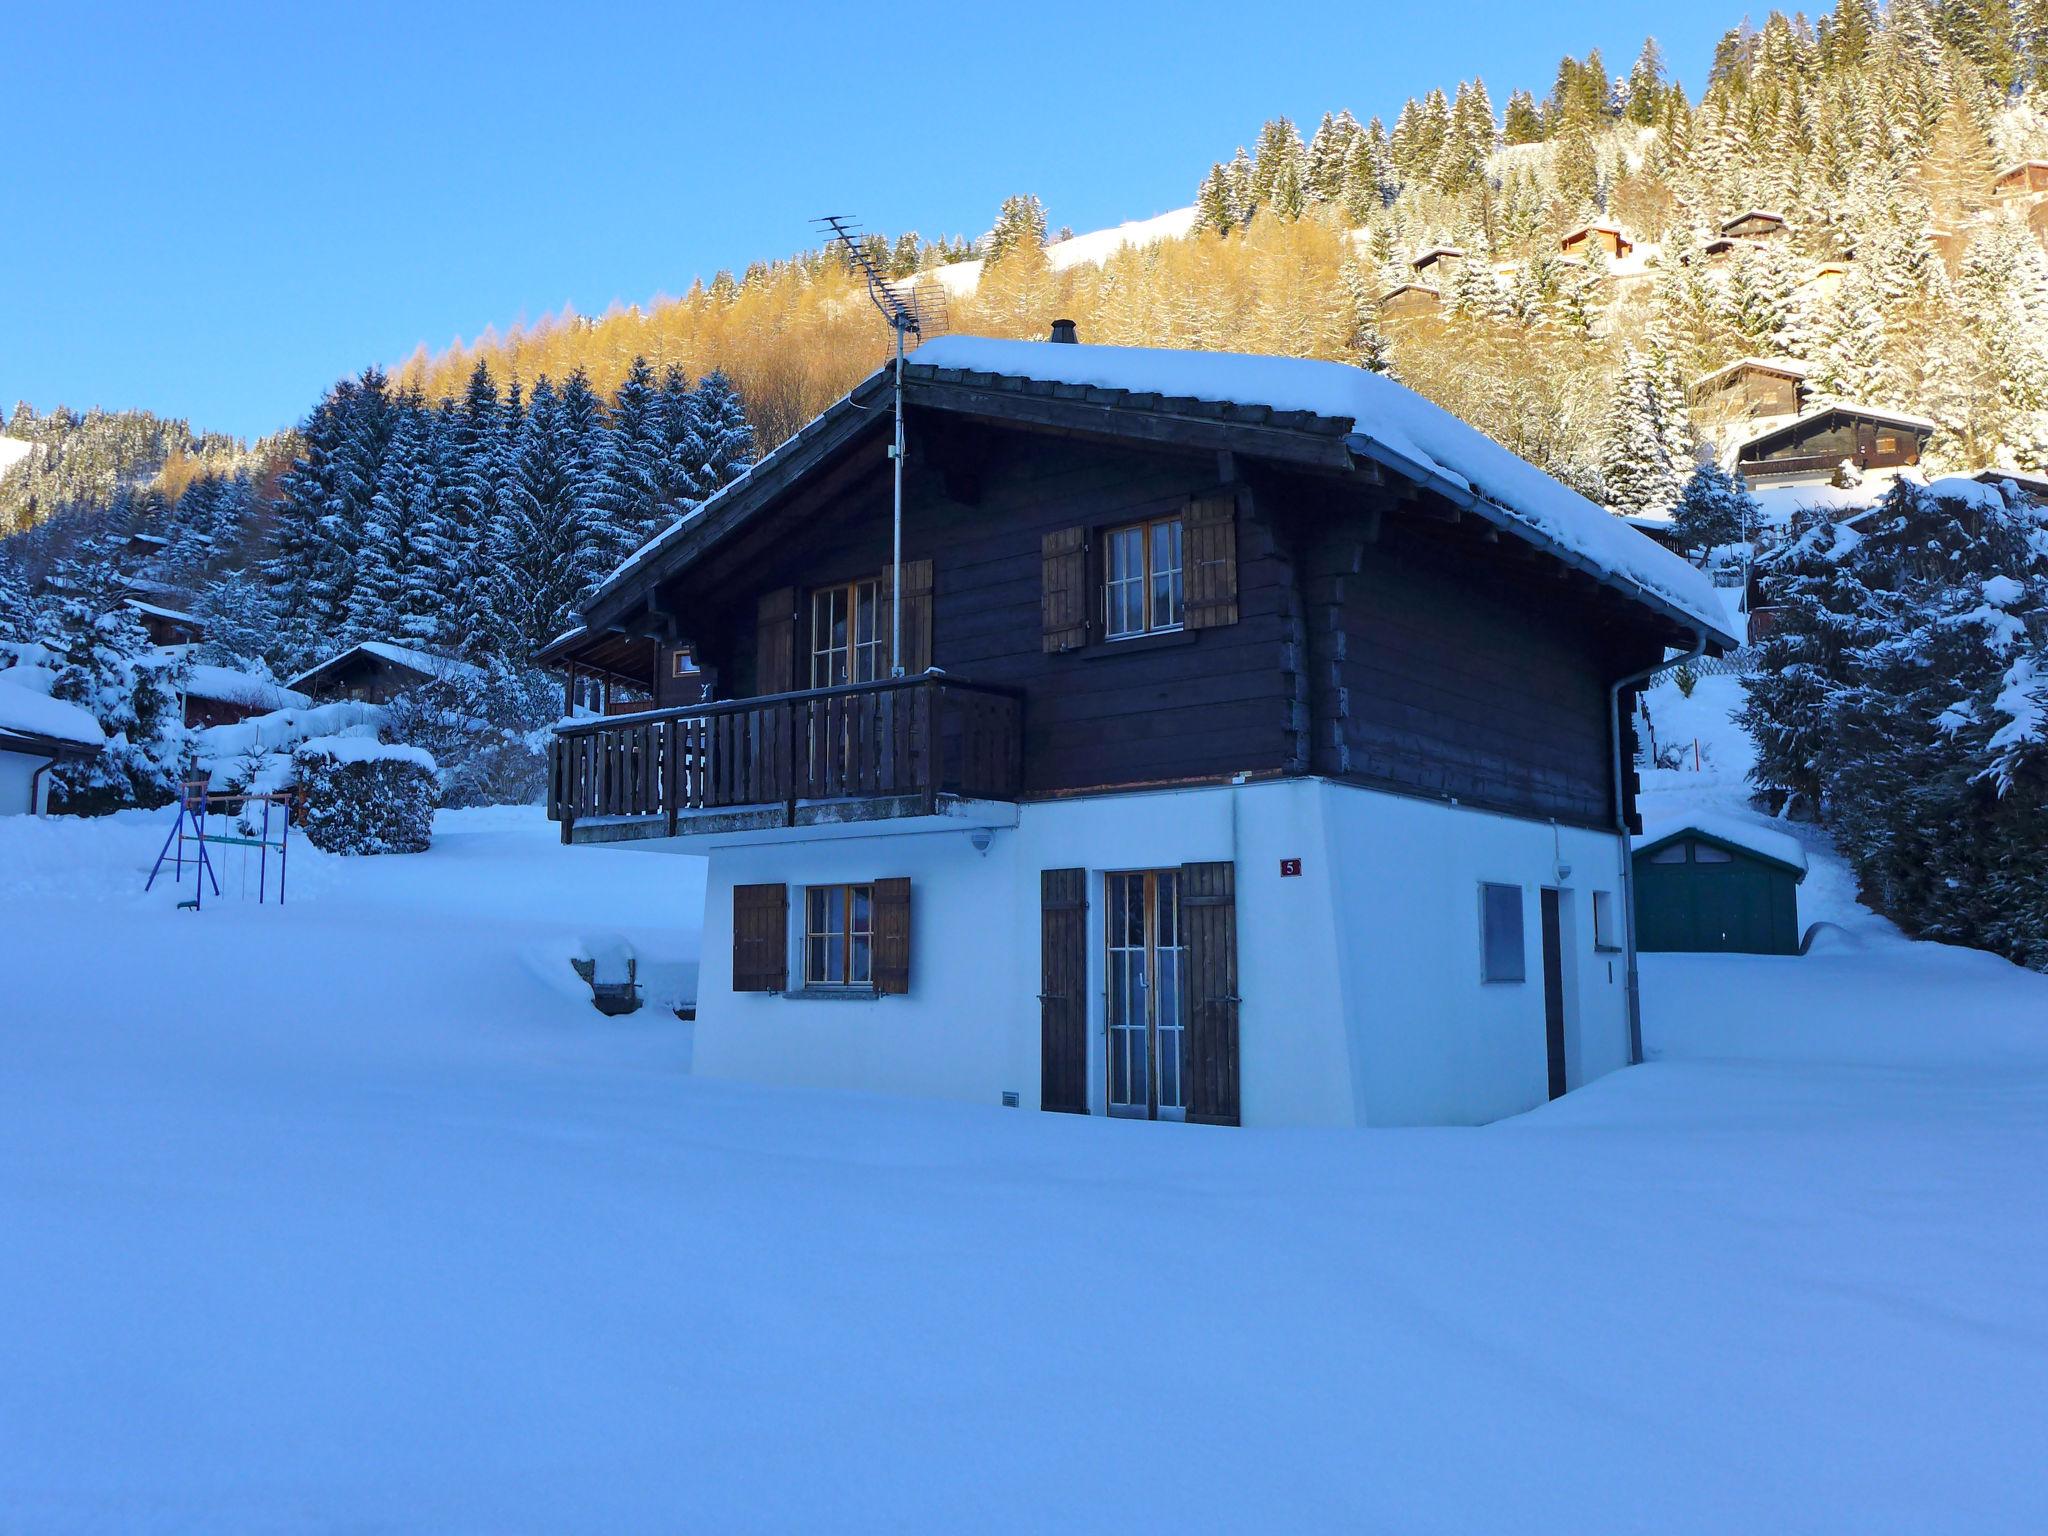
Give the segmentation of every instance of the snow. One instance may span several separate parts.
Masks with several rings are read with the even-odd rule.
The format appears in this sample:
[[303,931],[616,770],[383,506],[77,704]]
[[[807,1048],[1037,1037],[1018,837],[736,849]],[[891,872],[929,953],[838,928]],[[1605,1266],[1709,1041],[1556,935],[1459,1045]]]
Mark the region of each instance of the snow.
[[0,434],[0,476],[4,474],[16,464],[28,458],[35,450],[35,444]]
[[953,335],[924,343],[911,356],[920,365],[1307,412],[1354,422],[1354,447],[1451,494],[1475,494],[1544,541],[1660,599],[1720,635],[1722,609],[1708,580],[1690,564],[1415,392],[1371,372],[1341,364],[1273,356],[1006,340]]
[[48,696],[49,675],[42,667],[16,666],[0,672],[0,734],[46,739],[97,748],[105,744],[105,735],[95,717],[80,705]]
[[193,663],[187,666],[184,692],[192,697],[236,704],[268,711],[289,708],[308,708],[312,702],[308,696],[277,684],[268,677],[211,664]]
[[126,606],[133,611],[186,624],[199,624],[198,620],[188,612],[161,606],[131,598],[126,600]]
[[[1128,221],[1108,229],[1087,232],[1044,247],[1048,265],[1055,272],[1086,264],[1101,265],[1126,246],[1140,248],[1188,235],[1192,231],[1197,210],[1190,205],[1143,220]],[[986,261],[982,257],[933,267],[891,284],[900,291],[929,280],[956,298],[976,291]]]
[[1805,872],[1808,863],[1804,847],[1797,838],[1761,825],[1752,818],[1705,812],[1684,812],[1652,820],[1645,816],[1643,833],[1632,838],[1632,846],[1639,851],[1680,833],[1699,833]]
[[2005,501],[1998,487],[1964,476],[1942,476],[1928,482],[1927,489],[1935,498],[1994,511],[2002,509]]
[[424,749],[409,745],[384,743],[368,735],[334,735],[308,738],[296,748],[298,753],[326,757],[347,764],[375,761],[395,761],[412,763],[431,772],[439,771],[436,760]]
[[1645,956],[1650,1061],[1518,1120],[1478,1130],[1267,1132],[1159,1126],[691,1079],[688,1028],[657,1009],[605,1020],[567,963],[607,932],[679,969],[697,919],[690,859],[559,845],[532,810],[443,813],[431,852],[402,860],[330,858],[293,841],[289,906],[211,900],[198,918],[139,888],[166,824],[162,814],[0,823],[0,927],[15,943],[0,1051],[0,1231],[0,1385],[0,1505],[20,1530],[1041,1530],[1050,1488],[1068,1525],[1091,1529],[1671,1532],[2038,1529],[2037,1447],[2048,1432],[2048,1238],[2038,1188],[2048,1144],[2048,981],[1973,952],[1907,943],[1875,920],[1811,957]]

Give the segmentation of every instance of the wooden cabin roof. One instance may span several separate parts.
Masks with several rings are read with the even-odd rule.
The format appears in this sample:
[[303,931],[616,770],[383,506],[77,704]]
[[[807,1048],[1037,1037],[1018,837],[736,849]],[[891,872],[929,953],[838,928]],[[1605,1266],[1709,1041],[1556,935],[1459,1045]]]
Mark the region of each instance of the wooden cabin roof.
[[1763,446],[1781,437],[1795,437],[1831,416],[1840,415],[1900,427],[1923,434],[1932,434],[1937,424],[1928,418],[1849,402],[1837,402],[1816,408],[1789,422],[1767,429],[1739,442],[1736,446],[1738,459],[1747,450]]
[[1737,214],[1723,222],[1719,227],[1724,235],[1731,233],[1740,226],[1753,221],[1762,222],[1783,226],[1788,222],[1783,215],[1772,211],[1756,209],[1750,209]]
[[1731,374],[1747,371],[1759,372],[1796,380],[1803,380],[1810,371],[1806,363],[1797,359],[1745,357],[1733,361],[1697,378],[1692,387],[1694,393]]
[[[1174,450],[1226,453],[1378,484],[1393,476],[1441,504],[1468,513],[1636,602],[1686,634],[1705,626],[1715,641],[1728,644],[1717,599],[1697,572],[1492,440],[1398,384],[1341,364],[1221,353],[1002,341],[962,336],[927,342],[904,367],[906,405],[914,412],[937,410],[1014,429],[1090,437]],[[590,631],[641,627],[658,585],[718,547],[800,481],[828,487],[872,461],[849,464],[849,447],[889,429],[891,371],[885,366],[626,563],[589,597],[579,617]],[[1317,409],[1276,406],[1273,402],[1316,401]],[[1156,381],[1187,393],[1143,387]]]

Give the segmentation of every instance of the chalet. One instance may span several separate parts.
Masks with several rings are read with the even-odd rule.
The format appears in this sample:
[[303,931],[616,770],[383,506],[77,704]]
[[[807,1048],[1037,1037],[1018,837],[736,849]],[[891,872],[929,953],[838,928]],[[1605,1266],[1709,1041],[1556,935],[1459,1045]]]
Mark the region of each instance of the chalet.
[[1800,284],[1800,290],[1813,298],[1820,299],[1830,297],[1839,291],[1847,276],[1848,264],[1842,261],[1819,262]]
[[378,704],[427,682],[442,680],[458,681],[480,678],[483,671],[472,664],[431,651],[387,641],[362,641],[288,681],[286,687],[305,693],[318,702],[349,699]]
[[45,815],[50,789],[49,771],[61,764],[89,759],[103,750],[106,738],[93,714],[77,704],[49,696],[49,689],[60,654],[36,644],[12,643],[0,647],[0,815]]
[[2003,169],[1994,176],[1992,190],[1995,197],[2006,198],[2048,193],[2048,160],[2027,160]]
[[1751,209],[1730,218],[1720,226],[1720,236],[1730,240],[1765,240],[1784,236],[1789,232],[1786,219],[1778,213]]
[[312,701],[308,695],[277,684],[267,678],[216,665],[193,664],[183,670],[181,687],[183,724],[192,729],[240,722],[254,715],[270,713],[281,709],[307,707]]
[[1716,237],[1702,243],[1698,248],[1699,256],[1709,267],[1723,266],[1732,255],[1737,245],[1737,241],[1728,237]]
[[[1715,593],[1697,571],[1419,396],[1359,368],[1292,359],[947,336],[913,352],[902,374],[907,457],[892,462],[891,374],[877,372],[607,580],[580,614],[586,633],[688,642],[716,681],[716,700],[557,727],[548,800],[565,842],[709,855],[692,1070],[715,1077],[930,1095],[1077,1113],[1258,1124],[1472,1123],[1520,1111],[1626,1063],[1635,1054],[1626,913],[1629,690],[1675,648],[1728,646]],[[892,515],[892,464],[903,464],[900,522]]]
[[1441,291],[1468,256],[1461,248],[1437,246],[1423,251],[1412,259],[1409,264],[1414,273],[1416,282]]
[[1798,418],[1805,400],[1807,365],[1797,360],[1748,357],[1736,360],[1697,379],[1689,392],[1692,416],[1703,425]]
[[1420,284],[1403,284],[1387,292],[1380,300],[1381,313],[1395,319],[1437,315],[1441,309],[1441,296],[1437,289]]
[[1575,229],[1561,238],[1560,247],[1563,256],[1586,258],[1595,247],[1601,250],[1612,260],[1627,257],[1634,248],[1634,244],[1619,227],[1605,224],[1589,224]]
[[204,622],[188,612],[130,597],[125,600],[125,606],[134,613],[153,644],[159,646],[176,646],[196,643],[204,639]]
[[1790,422],[1770,427],[1734,445],[1734,468],[1753,483],[1827,479],[1846,461],[1859,470],[1895,470],[1918,465],[1936,425],[1928,419],[1851,403],[1837,403],[1813,410]]

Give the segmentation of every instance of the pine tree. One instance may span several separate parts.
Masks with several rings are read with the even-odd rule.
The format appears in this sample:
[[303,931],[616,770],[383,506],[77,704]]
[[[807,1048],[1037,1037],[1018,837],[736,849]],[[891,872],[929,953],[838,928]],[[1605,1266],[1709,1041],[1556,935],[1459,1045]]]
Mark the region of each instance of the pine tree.
[[494,543],[498,574],[499,610],[506,627],[507,652],[521,662],[569,627],[574,606],[607,569],[589,500],[591,486],[577,474],[581,451],[552,384],[543,377],[532,391]]
[[751,466],[754,456],[754,436],[739,392],[725,372],[716,369],[701,379],[693,395],[698,436],[704,453],[695,470],[695,488],[698,498],[708,497]]
[[1685,482],[1669,451],[1669,435],[1650,358],[1631,345],[1625,345],[1599,467],[1609,506],[1619,513],[1639,513],[1665,510],[1679,500]]
[[414,396],[401,398],[367,522],[350,622],[356,633],[414,644],[426,644],[437,638],[443,619],[445,595],[441,588],[450,555],[441,521],[445,449],[440,418]]
[[1511,93],[1506,107],[1502,138],[1505,144],[1516,145],[1540,142],[1543,137],[1543,123],[1533,95],[1527,90],[1519,89]]
[[1227,174],[1221,162],[1212,165],[1198,192],[1193,228],[1196,233],[1209,232],[1226,236],[1236,226]]
[[1712,457],[1699,461],[1672,511],[1672,530],[1688,549],[1703,555],[1710,550],[1751,539],[1758,525],[1759,509],[1741,477],[1724,471]]
[[449,581],[436,642],[461,658],[475,659],[489,652],[497,631],[491,604],[492,580],[491,534],[498,517],[500,493],[506,470],[507,414],[488,366],[479,359],[445,426],[446,466],[438,509]]
[[81,705],[97,719],[108,743],[93,759],[60,765],[53,772],[52,807],[68,814],[97,814],[128,806],[157,806],[170,799],[189,762],[189,747],[175,707],[181,662],[156,654],[133,611],[125,605],[125,580],[113,561],[96,553],[59,562],[52,581],[60,594],[53,613],[55,632],[66,656],[52,689],[53,696]]
[[208,582],[195,602],[193,612],[202,622],[205,637],[195,650],[196,660],[239,670],[257,670],[275,649],[276,618],[266,586],[238,570],[227,570]]
[[1647,127],[1657,124],[1663,115],[1666,86],[1666,68],[1661,49],[1653,36],[1646,40],[1625,81],[1626,119],[1637,126]]
[[606,458],[600,469],[596,498],[610,542],[606,555],[616,563],[638,548],[665,524],[670,514],[663,496],[662,459],[666,445],[662,399],[653,371],[644,356],[636,356],[618,391],[613,406]]
[[995,224],[985,241],[985,253],[991,265],[1000,262],[1020,247],[1041,250],[1046,242],[1047,218],[1043,204],[1035,195],[1019,194],[1004,199]]

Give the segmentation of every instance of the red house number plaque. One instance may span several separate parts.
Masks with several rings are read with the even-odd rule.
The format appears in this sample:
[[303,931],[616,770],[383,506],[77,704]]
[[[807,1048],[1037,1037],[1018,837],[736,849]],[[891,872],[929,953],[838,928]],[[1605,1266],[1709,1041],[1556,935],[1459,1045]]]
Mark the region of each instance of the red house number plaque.
[[1299,877],[1302,873],[1302,859],[1297,858],[1281,858],[1280,863],[1280,873],[1282,877]]

